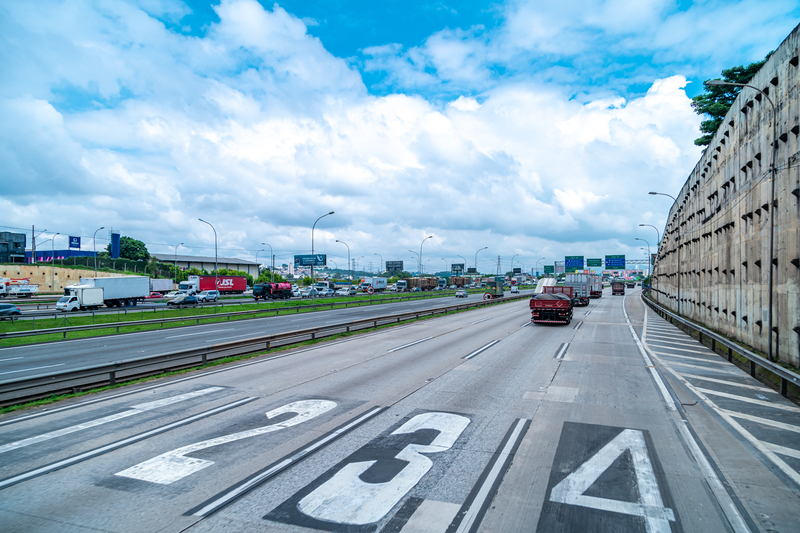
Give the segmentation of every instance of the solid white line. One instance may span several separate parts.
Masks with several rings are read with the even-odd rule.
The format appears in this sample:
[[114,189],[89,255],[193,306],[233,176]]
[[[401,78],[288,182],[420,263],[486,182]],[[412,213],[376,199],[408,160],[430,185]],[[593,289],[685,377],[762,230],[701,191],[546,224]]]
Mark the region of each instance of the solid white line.
[[655,351],[655,353],[663,356],[674,357],[682,359],[685,359],[697,362],[704,362],[722,365],[728,364],[727,361],[719,360],[705,359],[695,356],[687,356]]
[[387,353],[397,351],[426,341],[435,338],[431,336],[432,337],[427,337],[419,340],[396,347],[387,351]]
[[229,329],[217,330],[197,332],[193,333],[179,335],[166,337],[166,339],[171,339],[175,338],[191,336],[208,334],[213,333],[229,331],[233,331],[233,327]]
[[677,425],[680,432],[683,437],[696,461],[701,468],[705,477],[727,517],[732,528],[737,533],[750,533],[750,530],[739,512],[727,491],[721,482],[705,456],[686,426],[686,421],[681,420]]
[[0,359],[0,362],[2,362],[14,360],[23,359],[23,357],[15,357],[17,358]]
[[489,492],[504,467],[511,450],[520,438],[520,434],[524,425],[529,420],[525,419],[519,419],[510,438],[499,455],[491,470],[485,479],[478,493],[469,508],[466,512],[463,519],[458,528],[456,533],[463,533],[470,530],[476,518],[478,513],[489,496]]
[[752,415],[729,410],[722,410],[727,414],[734,417],[751,421],[761,424],[767,425],[789,431],[800,433],[800,426],[796,426]]
[[308,447],[302,449],[290,457],[266,471],[215,500],[193,514],[193,516],[202,517],[214,511],[237,497],[265,479],[270,477],[291,464],[298,461],[329,442],[356,425],[380,412],[382,408],[376,407],[352,422],[330,434],[316,443]]
[[668,339],[672,338],[679,339],[690,339],[695,341],[695,345],[698,342],[693,338],[688,335],[684,334],[671,334],[657,333],[655,334],[648,334],[648,338],[655,337]]
[[181,425],[212,415],[224,410],[252,401],[257,398],[246,398],[172,423],[107,445],[63,460],[25,473],[2,481],[0,481],[0,489],[36,476],[40,474],[47,473],[61,468],[104,453],[146,438],[152,435],[160,433]]
[[706,355],[713,354],[710,350],[706,351],[694,350],[682,348],[678,348],[671,346],[660,346],[655,344],[656,342],[663,343],[663,341],[652,341],[648,340],[647,343],[655,348],[664,349],[674,350],[684,352],[702,354]]
[[703,393],[749,403],[782,410],[794,412],[800,412],[800,408],[793,406],[773,403],[768,401],[758,400],[741,396],[699,387],[695,388]]
[[648,335],[648,342],[675,344],[685,346],[689,346],[698,347],[699,343],[691,338],[692,342],[687,342],[675,340],[671,340],[662,336],[656,335]]
[[463,358],[463,359],[467,360],[479,354],[485,350],[498,343],[500,341],[498,340],[494,340],[479,349],[478,349]]
[[555,357],[557,359],[562,359],[564,356],[570,344],[571,343],[564,343],[564,344],[559,351]]
[[[741,375],[740,371],[734,367],[731,371],[724,367],[710,367],[685,363],[678,361],[670,361],[671,364],[676,365],[705,370],[712,372],[737,375]],[[652,353],[660,355],[666,355],[660,352],[656,352],[651,350]]]
[[221,390],[223,390],[223,387],[212,387],[189,393],[170,397],[155,401],[132,406],[129,410],[68,427],[18,441],[13,442],[0,446],[0,454],[13,450],[76,432],[108,423],[164,406]]
[[530,322],[528,322],[520,326],[520,328],[528,326],[532,323]]
[[761,441],[766,447],[773,452],[798,459],[800,459],[800,450],[799,450]]
[[717,383],[760,391],[762,392],[775,393],[777,392],[764,387],[751,385],[735,382],[706,377],[692,374],[682,373],[683,376],[688,378],[702,380]]
[[60,364],[49,365],[37,367],[35,367],[19,370],[3,372],[0,372],[0,375],[15,373],[24,372],[41,369],[55,367],[64,365],[64,363],[60,363]]

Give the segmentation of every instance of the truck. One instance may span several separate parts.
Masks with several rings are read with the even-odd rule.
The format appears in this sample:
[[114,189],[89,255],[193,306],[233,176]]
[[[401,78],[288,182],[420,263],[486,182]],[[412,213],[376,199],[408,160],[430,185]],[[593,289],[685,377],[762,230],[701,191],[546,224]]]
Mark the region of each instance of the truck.
[[73,285],[65,287],[65,294],[56,303],[56,310],[63,312],[93,310],[97,309],[104,304],[104,289],[100,287],[96,287],[85,285]]
[[147,277],[130,275],[130,276],[87,278],[80,278],[80,285],[85,286],[103,288],[103,303],[108,307],[113,307],[134,306],[139,302],[143,301],[150,293],[150,279]]
[[[247,290],[247,278],[244,276],[220,275],[216,277],[212,275],[190,275],[187,281],[180,282],[178,290],[187,294],[195,294],[202,291],[209,290],[217,290],[222,294],[241,294]],[[215,287],[215,278],[217,285]]]
[[257,302],[259,298],[264,299],[288,299],[292,297],[292,287],[290,283],[256,283],[253,288],[253,297]]
[[375,277],[366,277],[361,280],[359,284],[358,289],[366,292],[370,287],[376,292],[382,292],[386,290],[387,286],[387,278]]
[[0,278],[0,297],[5,297],[10,295],[10,279],[8,278]]
[[504,277],[500,276],[482,279],[482,285],[485,285],[484,300],[492,299],[502,297],[504,296]]
[[581,274],[567,273],[565,277],[565,286],[573,289],[572,297],[576,300],[575,305],[588,306],[591,295],[591,291],[593,286],[593,276],[586,274]]
[[353,285],[349,282],[341,281],[318,281],[313,285],[318,289],[328,289],[337,290],[343,288],[349,288]]
[[570,324],[573,316],[573,299],[565,293],[556,293],[548,293],[536,294],[530,299],[529,306],[531,310],[531,321],[534,323],[543,323]]
[[448,280],[445,278],[438,278],[437,284],[439,289],[445,289],[448,285]]
[[10,278],[8,285],[8,295],[20,298],[31,297],[38,292],[39,285],[35,284],[30,284],[29,278]]
[[421,278],[411,278],[407,280],[407,287],[412,290],[419,287],[419,290],[424,291],[432,290],[438,286],[438,279],[435,277],[423,277]]
[[395,285],[395,291],[398,292],[404,292],[408,289],[408,285],[406,280],[398,280]]
[[157,292],[166,293],[173,290],[173,279],[158,279],[150,278],[150,292]]
[[602,297],[603,285],[601,281],[595,276],[591,284],[590,289],[590,298],[598,299]]
[[612,293],[612,295],[623,295],[624,297],[625,291],[625,283],[616,281],[611,283]]
[[451,276],[449,279],[450,285],[454,285],[458,288],[462,288],[468,286],[471,282],[470,278],[457,276]]

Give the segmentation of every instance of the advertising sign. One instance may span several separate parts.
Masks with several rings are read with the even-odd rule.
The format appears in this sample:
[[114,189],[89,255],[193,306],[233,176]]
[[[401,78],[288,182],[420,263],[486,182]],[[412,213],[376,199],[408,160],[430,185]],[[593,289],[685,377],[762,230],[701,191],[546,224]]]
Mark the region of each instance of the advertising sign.
[[451,273],[455,274],[459,274],[463,272],[465,267],[465,264],[457,264],[453,263],[455,264],[451,264]]
[[569,273],[578,270],[583,270],[584,266],[584,256],[565,256],[565,272]]
[[598,258],[599,259],[587,259],[586,262],[586,266],[589,267],[601,267],[602,265],[602,260]]
[[294,255],[294,263],[295,267],[314,266],[326,266],[326,254],[316,254],[314,255]]
[[69,248],[72,249],[80,249],[81,245],[81,237],[77,236],[69,236]]
[[477,269],[473,267],[469,267],[467,270],[467,273],[471,273],[472,274],[477,273]]
[[555,272],[555,265],[544,265],[544,273],[547,274],[554,274]]
[[656,255],[657,254],[651,254],[651,265],[655,265]]
[[625,269],[625,255],[605,255],[605,265],[606,269]]
[[386,268],[387,272],[402,272],[403,270],[403,261],[386,261]]
[[519,274],[521,273],[521,269],[520,267],[517,267],[513,268],[513,273],[515,274]]

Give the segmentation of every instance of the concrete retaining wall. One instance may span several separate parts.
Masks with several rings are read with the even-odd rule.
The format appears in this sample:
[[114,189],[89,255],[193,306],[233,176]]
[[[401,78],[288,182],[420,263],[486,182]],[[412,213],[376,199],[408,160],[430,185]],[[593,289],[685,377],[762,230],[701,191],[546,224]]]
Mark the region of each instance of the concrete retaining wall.
[[[772,346],[774,358],[800,367],[800,184],[798,135],[800,131],[798,83],[800,79],[800,29],[798,25],[749,83],[765,92],[775,105],[777,121],[767,100],[752,88],[743,88],[714,138],[677,196],[670,212],[654,270],[654,288],[658,302],[684,316],[767,354],[769,348],[770,274],[772,278]],[[775,160],[774,201],[772,171],[773,145]],[[773,253],[770,261],[770,234],[773,230]]]
[[[63,293],[65,286],[79,283],[81,277],[85,278],[94,276],[94,270],[84,270],[55,267],[36,264],[5,264],[0,266],[0,278],[29,278],[31,284],[39,284],[39,293]],[[97,272],[98,277],[117,277],[122,275],[103,272]]]

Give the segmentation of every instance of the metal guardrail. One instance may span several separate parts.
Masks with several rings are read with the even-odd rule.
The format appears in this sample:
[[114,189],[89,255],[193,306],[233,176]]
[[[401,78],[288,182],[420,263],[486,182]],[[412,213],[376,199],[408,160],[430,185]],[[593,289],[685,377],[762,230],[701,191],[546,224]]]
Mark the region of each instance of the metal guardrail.
[[678,324],[682,330],[688,329],[690,336],[692,331],[696,332],[699,342],[703,343],[704,339],[709,339],[711,344],[711,350],[717,353],[717,346],[723,346],[727,348],[727,360],[732,363],[734,353],[746,358],[749,362],[749,371],[751,376],[756,377],[756,368],[759,366],[780,378],[780,394],[786,397],[788,393],[788,382],[800,387],[800,376],[766,359],[722,336],[683,318],[660,306],[646,297],[641,296],[645,303],[661,316],[674,324]]
[[225,357],[252,354],[325,336],[399,322],[410,319],[423,317],[529,298],[529,294],[447,306],[429,310],[411,311],[355,320],[332,325],[254,337],[249,339],[226,342],[204,347],[153,355],[50,373],[16,378],[0,381],[0,406],[10,405],[58,394],[70,393],[162,373],[166,371],[200,366]]
[[[382,303],[406,300],[410,301],[445,297],[438,294],[431,294],[427,295],[415,295],[373,299],[362,299],[351,301],[314,304],[286,307],[268,308],[246,311],[238,311],[226,313],[217,313],[141,320],[122,322],[109,322],[97,324],[51,328],[0,333],[0,342],[5,339],[63,333],[63,339],[67,338],[67,333],[91,330],[115,328],[119,333],[119,328],[124,327],[159,324],[163,327],[163,323],[195,321],[197,326],[201,320],[207,319],[231,317],[275,313],[276,317],[281,312],[293,312],[298,313],[302,310],[310,310],[315,311],[319,308],[346,308],[350,306],[357,307]],[[192,308],[196,310],[197,306],[180,306],[174,309],[160,308],[152,308],[163,311]],[[69,318],[69,313],[53,314],[54,319],[61,318]],[[102,316],[111,313],[101,313]],[[210,307],[210,305],[198,307]],[[35,318],[43,318],[39,316]]]

